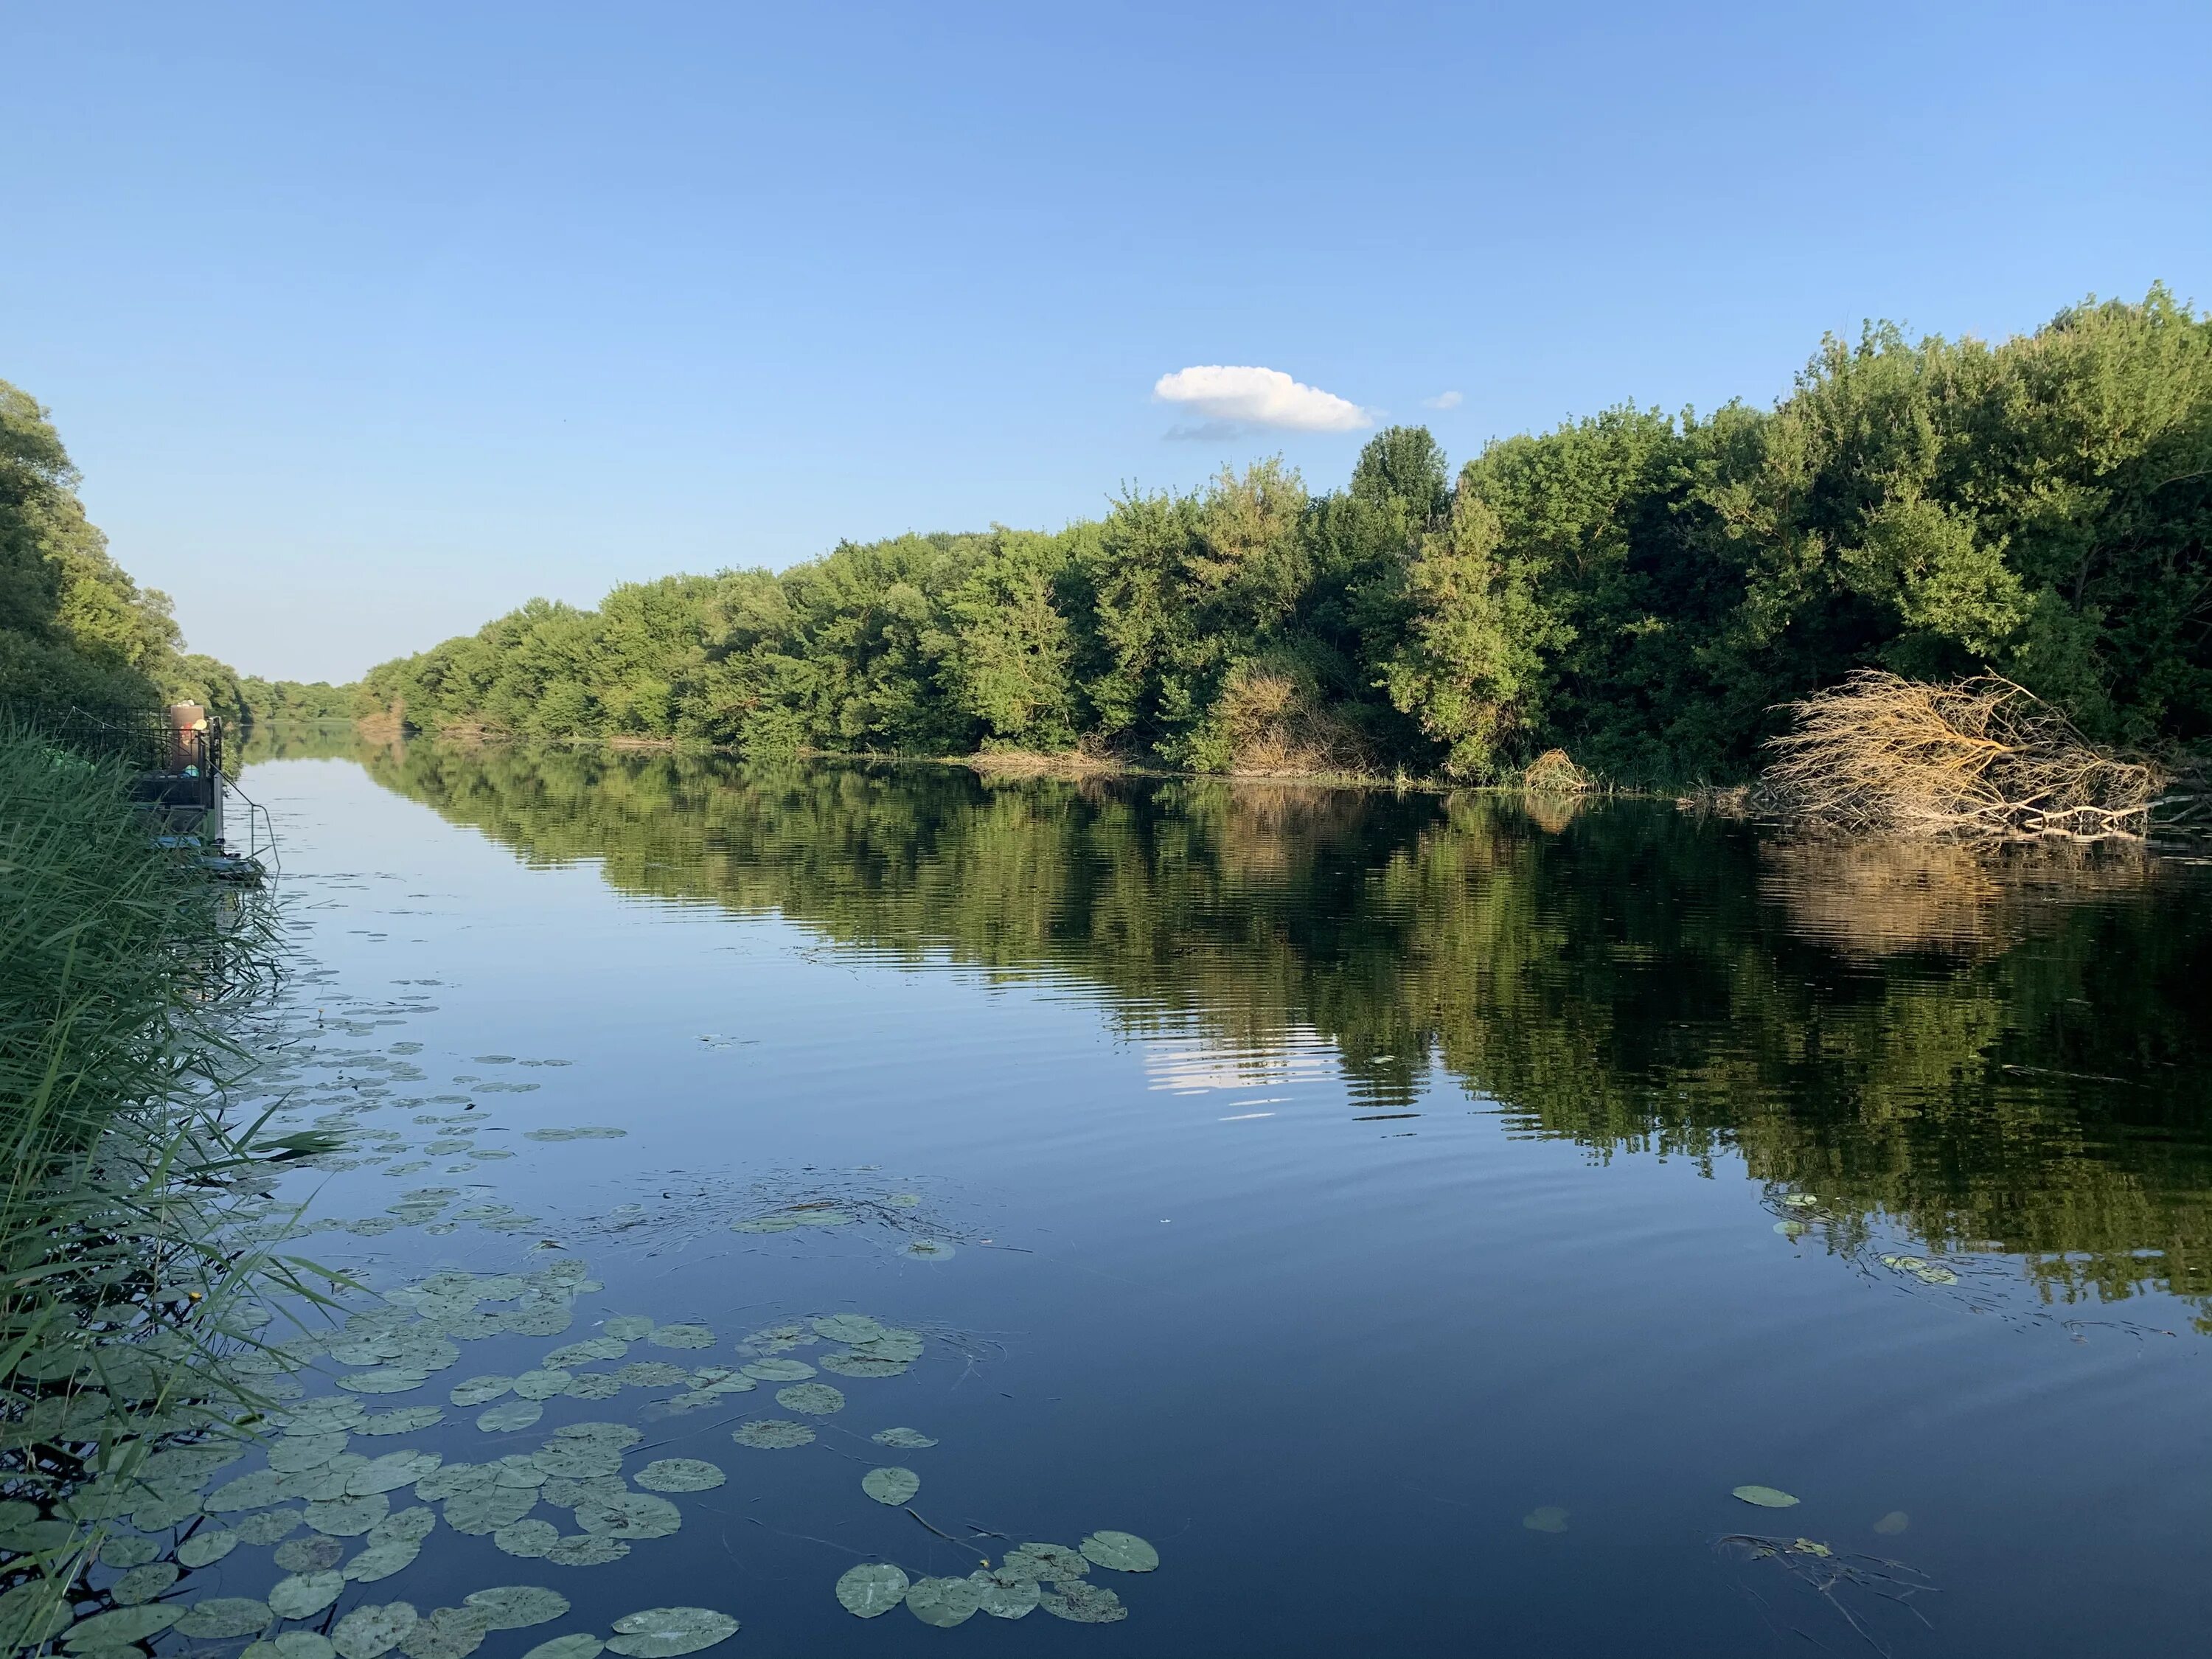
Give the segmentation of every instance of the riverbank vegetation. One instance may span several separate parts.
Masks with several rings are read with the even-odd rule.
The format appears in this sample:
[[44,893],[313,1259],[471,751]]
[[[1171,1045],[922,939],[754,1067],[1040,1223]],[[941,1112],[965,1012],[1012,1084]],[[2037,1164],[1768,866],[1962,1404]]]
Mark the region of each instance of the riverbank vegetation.
[[118,766],[52,744],[34,727],[0,726],[0,912],[9,948],[0,955],[0,1127],[7,1160],[0,1214],[0,1553],[7,1556],[0,1632],[10,1646],[33,1642],[49,1613],[65,1624],[71,1586],[107,1515],[158,1507],[133,1479],[159,1445],[234,1422],[258,1402],[222,1362],[244,1343],[263,1294],[306,1291],[293,1267],[242,1242],[227,1224],[228,1207],[271,1184],[270,1161],[313,1146],[264,1141],[224,1110],[223,1081],[246,1062],[229,1029],[242,1004],[264,988],[276,955],[267,910],[211,881],[186,855],[156,846]]
[[2158,288],[2139,303],[2082,303],[2026,337],[1913,341],[1887,325],[1823,345],[1778,406],[1674,414],[1624,405],[1542,434],[1497,441],[1454,473],[1426,430],[1393,427],[1370,441],[1344,488],[1318,494],[1279,462],[1263,461],[1189,494],[1126,492],[1103,517],[1052,534],[1004,528],[848,544],[779,574],[744,569],[622,586],[592,611],[542,601],[365,677],[357,711],[386,726],[499,735],[694,740],[764,755],[804,749],[941,756],[1003,750],[1143,762],[1185,770],[1507,778],[1553,748],[1595,776],[1632,784],[1748,778],[1790,705],[1870,668],[1928,683],[2002,673],[2100,744],[2170,751],[2212,736],[2212,324]]

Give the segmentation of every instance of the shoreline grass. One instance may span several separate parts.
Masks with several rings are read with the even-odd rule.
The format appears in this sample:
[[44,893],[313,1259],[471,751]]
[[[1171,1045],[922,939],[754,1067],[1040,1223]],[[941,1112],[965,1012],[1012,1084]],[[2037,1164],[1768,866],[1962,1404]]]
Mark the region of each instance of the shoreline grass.
[[272,1162],[312,1148],[261,1138],[262,1123],[234,1121],[225,1086],[253,1066],[228,1026],[270,987],[282,962],[272,903],[215,883],[185,854],[161,848],[129,798],[122,765],[50,742],[33,719],[0,718],[0,909],[9,948],[0,955],[0,1122],[9,1166],[0,1193],[0,1637],[11,1647],[37,1644],[46,1624],[66,1611],[106,1518],[135,1507],[134,1472],[155,1447],[180,1435],[234,1434],[264,1402],[224,1362],[250,1346],[264,1293],[314,1294],[293,1264],[243,1243],[227,1224],[228,1206],[272,1184]]

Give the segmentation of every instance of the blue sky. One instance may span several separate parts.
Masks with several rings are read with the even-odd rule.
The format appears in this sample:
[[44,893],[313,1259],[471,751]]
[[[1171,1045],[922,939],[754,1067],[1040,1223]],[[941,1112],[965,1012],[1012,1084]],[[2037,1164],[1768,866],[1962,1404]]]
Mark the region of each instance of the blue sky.
[[[1426,420],[1457,459],[1499,436],[1629,400],[1668,407],[1778,397],[1823,333],[1891,316],[1918,331],[2004,335],[2087,293],[2137,296],[2154,280],[2212,302],[2212,6],[2185,4],[1973,5],[897,7],[383,3],[9,6],[3,17],[11,213],[0,273],[0,373],[51,406],[120,561],[173,596],[191,642],[252,672],[342,679],[542,593],[588,604],[618,580],[805,558],[843,538],[1005,523],[1051,527],[1097,512],[1121,483],[1187,487],[1224,463],[1281,452],[1318,488],[1342,482],[1370,420]],[[1297,393],[1262,404],[1163,402],[1161,377],[1205,365],[1272,368],[1357,410],[1323,430],[1224,424],[1223,410],[1316,423]]]

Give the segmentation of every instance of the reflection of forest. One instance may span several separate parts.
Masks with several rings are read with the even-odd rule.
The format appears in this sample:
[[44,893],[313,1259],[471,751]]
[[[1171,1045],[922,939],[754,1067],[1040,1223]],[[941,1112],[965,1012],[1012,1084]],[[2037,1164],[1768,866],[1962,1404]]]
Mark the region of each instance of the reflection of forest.
[[237,749],[244,763],[285,759],[356,758],[366,751],[354,720],[264,721],[244,727]]
[[1785,844],[1644,804],[1604,805],[1540,823],[1502,800],[1193,781],[984,780],[953,767],[752,766],[687,756],[415,744],[365,752],[374,777],[540,862],[592,857],[623,891],[781,913],[839,940],[895,953],[938,952],[999,973],[1054,973],[1098,987],[1126,1023],[1194,1020],[1226,1042],[1263,1048],[1305,1027],[1332,1042],[1360,1099],[1410,1103],[1432,1058],[1531,1133],[1575,1138],[1603,1158],[1619,1148],[1701,1158],[1735,1147],[1758,1178],[1811,1193],[1845,1216],[1885,1211],[1930,1244],[2016,1250],[2054,1297],[2162,1284],[2196,1298],[2212,1295],[2212,953],[2205,945],[2212,884],[2160,866]]

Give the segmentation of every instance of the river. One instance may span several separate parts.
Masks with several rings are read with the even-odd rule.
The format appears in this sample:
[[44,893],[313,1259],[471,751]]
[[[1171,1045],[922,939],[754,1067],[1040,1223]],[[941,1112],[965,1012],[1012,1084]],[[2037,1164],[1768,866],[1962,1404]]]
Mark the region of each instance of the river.
[[[349,1586],[332,1613],[401,1597],[424,1613],[489,1585],[550,1586],[572,1605],[562,1618],[488,1637],[490,1659],[650,1607],[704,1607],[743,1620],[724,1653],[1231,1656],[1854,1653],[1997,1656],[2201,1651],[2212,1524],[2212,872],[2185,859],[1950,854],[1807,843],[1637,800],[1559,805],[1188,781],[983,781],[965,770],[419,744],[321,755],[259,743],[242,777],[282,836],[284,898],[308,980],[275,1079],[293,1121],[362,1131],[352,1153],[287,1178],[316,1231],[291,1247],[385,1289],[474,1284],[447,1322],[461,1356],[320,1355],[300,1382],[319,1399],[345,1365],[400,1367],[367,1407],[438,1407],[441,1421],[352,1449],[421,1449],[452,1464],[535,1456],[566,1423],[611,1423],[625,1483],[657,1462],[664,1498],[592,1525],[557,1480],[529,1516],[629,1545],[620,1559],[519,1554],[541,1530],[466,1531],[447,1522],[401,1572]],[[945,1633],[904,1607],[857,1619],[836,1592],[856,1566],[955,1580],[1014,1556],[1002,1603]],[[261,1597],[283,1571],[250,1545],[213,1566],[222,1595]],[[918,1608],[949,1620],[971,1591],[938,1589]]]

